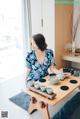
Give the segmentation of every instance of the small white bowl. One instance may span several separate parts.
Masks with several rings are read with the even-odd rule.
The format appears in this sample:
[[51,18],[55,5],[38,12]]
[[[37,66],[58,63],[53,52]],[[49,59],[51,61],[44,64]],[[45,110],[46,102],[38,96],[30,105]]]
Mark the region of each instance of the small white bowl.
[[35,83],[34,86],[37,90],[38,89],[40,88],[40,85],[37,83]]
[[53,92],[52,88],[46,88],[46,90],[47,94],[51,94],[49,95],[53,94]]
[[68,78],[67,77],[71,76],[71,73],[67,72],[64,73],[64,78]]
[[27,84],[27,86],[32,87],[34,86],[34,81],[28,81]]
[[51,83],[49,84],[58,84],[59,82],[58,78],[55,76],[50,76],[49,82]]
[[58,73],[56,76],[58,80],[64,80],[64,73]]
[[42,92],[46,91],[46,87],[44,86],[40,86],[40,88]]

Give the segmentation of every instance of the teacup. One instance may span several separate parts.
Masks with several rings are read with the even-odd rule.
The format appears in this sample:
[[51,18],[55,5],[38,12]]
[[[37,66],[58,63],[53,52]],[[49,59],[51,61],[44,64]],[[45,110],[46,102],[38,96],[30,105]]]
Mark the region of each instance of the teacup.
[[33,81],[28,81],[27,84],[28,87],[33,87],[34,85],[34,81],[32,80]]
[[52,88],[46,88],[46,90],[47,94],[51,94],[49,95],[53,94],[53,92]]
[[64,73],[60,72],[62,73],[58,73],[56,76],[58,80],[64,80]]
[[42,92],[46,91],[46,87],[44,86],[40,86],[40,88]]
[[58,84],[59,82],[58,78],[55,76],[50,76],[50,81],[49,79],[50,84]]
[[38,89],[40,88],[40,85],[37,83],[35,83],[34,86],[37,90]]

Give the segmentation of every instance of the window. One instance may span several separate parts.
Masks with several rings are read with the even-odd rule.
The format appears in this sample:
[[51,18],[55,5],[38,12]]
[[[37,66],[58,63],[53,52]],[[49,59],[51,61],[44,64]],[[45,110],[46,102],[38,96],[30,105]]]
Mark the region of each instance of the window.
[[23,26],[21,25],[23,25],[22,21],[23,23],[22,14],[22,0],[0,0],[0,76],[1,80],[3,78],[10,78],[14,77],[23,73],[24,66],[23,49]]

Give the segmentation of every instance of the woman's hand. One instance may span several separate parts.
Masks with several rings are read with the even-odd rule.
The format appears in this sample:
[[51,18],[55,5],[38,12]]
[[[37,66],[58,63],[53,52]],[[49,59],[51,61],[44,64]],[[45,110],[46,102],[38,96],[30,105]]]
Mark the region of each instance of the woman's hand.
[[63,68],[59,69],[59,70],[53,65],[51,65],[50,68],[50,73],[56,73],[54,74],[62,73],[63,72]]
[[59,69],[60,73],[62,72],[63,74],[63,68],[61,68]]
[[50,78],[49,74],[48,76],[43,77],[44,79],[49,80]]

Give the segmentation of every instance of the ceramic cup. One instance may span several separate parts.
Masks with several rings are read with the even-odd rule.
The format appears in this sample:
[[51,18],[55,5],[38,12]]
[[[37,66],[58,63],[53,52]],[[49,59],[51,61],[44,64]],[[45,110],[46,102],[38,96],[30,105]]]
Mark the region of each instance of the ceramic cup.
[[60,72],[62,73],[58,73],[56,76],[58,80],[64,80],[64,73]]
[[45,92],[46,91],[46,87],[44,86],[40,86],[40,90],[43,92]]
[[58,77],[57,79],[56,75],[52,75],[51,77],[50,75],[50,81],[49,79],[50,84],[58,84],[59,82]]
[[34,86],[37,90],[38,89],[40,88],[40,85],[37,83],[35,83]]
[[46,90],[47,94],[51,94],[49,95],[53,94],[53,92],[52,88],[46,88]]
[[27,84],[27,86],[32,87],[34,86],[34,81],[32,80],[33,81],[28,81]]

